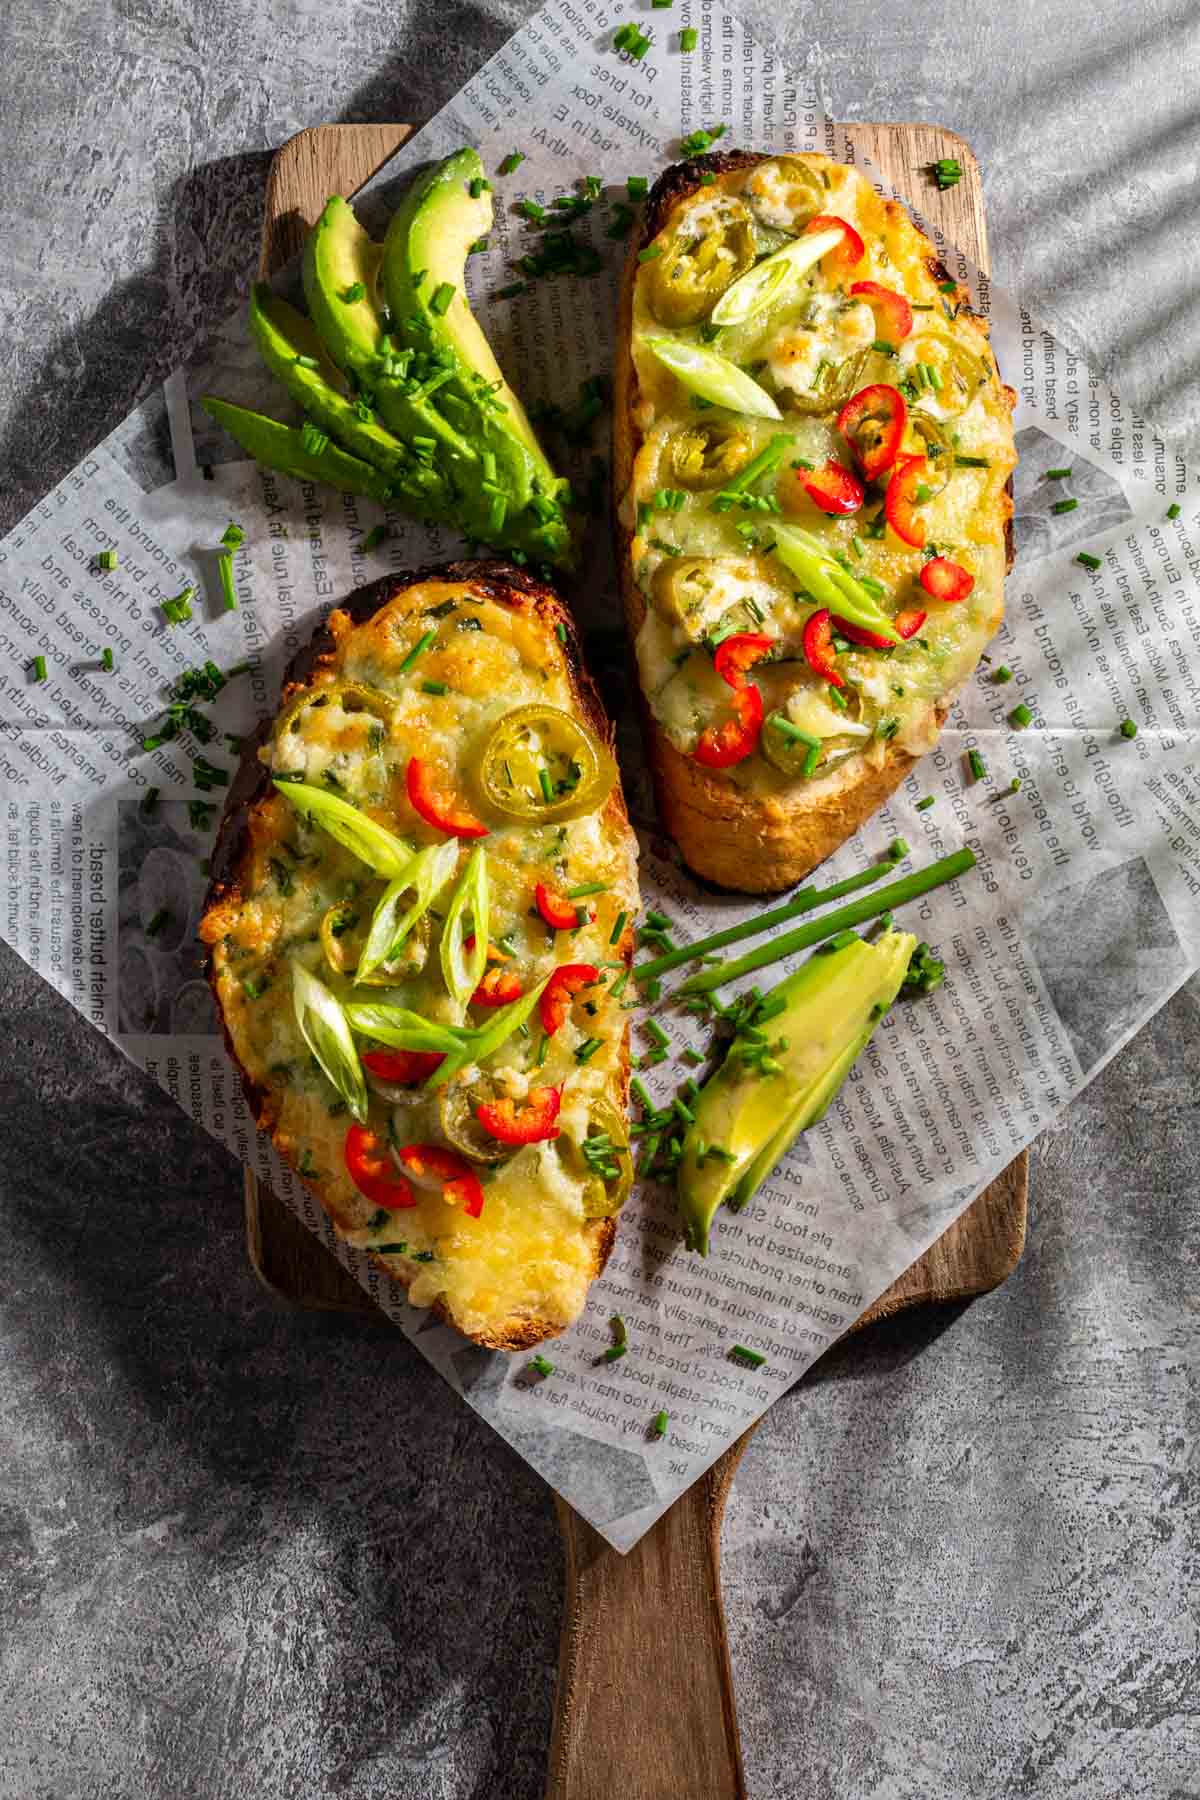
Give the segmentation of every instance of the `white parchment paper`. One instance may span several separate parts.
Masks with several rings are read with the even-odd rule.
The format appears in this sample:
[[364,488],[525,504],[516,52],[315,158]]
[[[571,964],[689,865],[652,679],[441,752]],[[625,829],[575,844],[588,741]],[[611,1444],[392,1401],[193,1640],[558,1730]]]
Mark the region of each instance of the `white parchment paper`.
[[[745,1212],[719,1220],[707,1262],[683,1252],[669,1194],[643,1186],[629,1203],[610,1265],[576,1328],[547,1348],[554,1373],[532,1380],[523,1361],[481,1351],[408,1306],[333,1230],[257,1134],[222,1046],[194,939],[215,815],[196,808],[195,757],[232,769],[224,736],[199,744],[188,731],[146,753],[174,679],[195,663],[249,664],[205,711],[236,737],[273,709],[281,670],[337,596],[375,576],[455,554],[456,539],[393,517],[382,548],[366,554],[362,538],[384,515],[374,504],[256,471],[194,404],[208,388],[283,416],[287,408],[235,319],[57,486],[0,545],[0,765],[5,827],[4,935],[31,965],[286,1199],[450,1383],[618,1548],[629,1548],[662,1510],[900,1274],[1168,998],[1200,961],[1200,487],[1162,439],[1013,299],[997,293],[947,244],[944,259],[991,315],[1001,373],[1017,389],[1016,568],[1008,584],[1008,618],[990,654],[1015,672],[1005,687],[980,674],[963,693],[941,742],[884,811],[826,866],[831,881],[873,860],[900,833],[921,863],[968,842],[980,860],[976,874],[909,907],[900,921],[930,940],[947,964],[946,986],[926,1002],[893,1010],[825,1120],[798,1143]],[[637,15],[653,46],[640,63],[610,47],[620,16],[594,0],[552,0],[372,182],[361,211],[382,217],[410,171],[466,141],[478,143],[497,190],[490,250],[470,260],[471,293],[509,374],[530,403],[572,404],[582,379],[608,369],[620,241],[607,235],[628,174],[657,175],[697,126],[727,125],[726,143],[763,149],[822,148],[854,162],[853,149],[792,78],[719,7],[683,0],[669,13]],[[672,916],[681,942],[753,913],[757,904],[699,890],[658,833],[628,692],[618,602],[602,520],[573,593],[597,671],[614,675],[627,794],[641,837],[645,901]],[[588,174],[605,182],[605,199],[570,229],[606,259],[601,274],[541,281],[516,301],[497,297],[539,235],[511,210],[523,196],[546,203]],[[212,547],[231,516],[248,532],[235,563],[239,611],[222,611]],[[553,451],[582,486],[607,451],[602,425],[590,447]],[[159,604],[189,581],[199,586],[193,623],[168,630]],[[625,1316],[632,1349],[620,1363],[600,1363],[613,1311]],[[644,1076],[657,1101],[667,1099],[688,1071],[678,1056]],[[667,1014],[676,1049],[705,1036],[692,1020]],[[757,1371],[729,1360],[734,1343],[767,1356]],[[980,749],[990,778],[971,783],[964,758]],[[494,175],[512,148],[527,154],[513,178]],[[1024,700],[1033,728],[1014,732],[1007,714]],[[680,54],[678,32],[698,30],[697,51]],[[671,1416],[665,1440],[649,1430],[660,1408]],[[112,547],[120,567],[105,574],[94,559]],[[1074,562],[1080,548],[1101,559],[1093,572]],[[1115,730],[1127,715],[1139,725],[1133,742]]]

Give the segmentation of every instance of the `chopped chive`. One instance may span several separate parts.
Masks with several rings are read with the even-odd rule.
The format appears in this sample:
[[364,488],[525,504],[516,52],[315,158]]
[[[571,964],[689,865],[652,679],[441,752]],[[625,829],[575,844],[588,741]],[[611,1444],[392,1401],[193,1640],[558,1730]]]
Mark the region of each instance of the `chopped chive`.
[[111,646],[105,646],[102,651],[102,666],[105,672],[113,672],[115,666],[114,659],[114,653]]
[[698,44],[698,30],[694,28],[685,28],[680,33],[680,52],[688,53],[694,51]]
[[1079,552],[1074,559],[1076,563],[1090,570],[1099,570],[1102,565],[1102,559],[1094,554],[1086,552]]
[[1008,792],[1013,795],[1020,790],[1022,780],[1018,777],[1013,777],[1010,782]]
[[455,285],[448,282],[442,282],[435,290],[429,301],[429,308],[431,312],[440,317],[445,315],[456,293]]
[[1005,684],[1013,679],[1013,671],[1006,665],[999,665],[993,673],[991,678],[994,683],[999,684]]
[[543,1032],[534,1063],[535,1068],[540,1068],[544,1066],[548,1052],[550,1040],[548,1034]]
[[1068,467],[1053,468],[1046,471],[1046,478],[1051,480],[1064,479],[1069,478],[1072,474],[1072,468]]
[[554,1365],[545,1357],[539,1354],[533,1357],[529,1366],[540,1376],[545,1377],[553,1373]]
[[628,1334],[625,1320],[618,1314],[614,1314],[610,1319],[610,1327],[616,1344],[625,1344],[628,1340]]
[[223,552],[218,555],[217,561],[225,611],[239,610],[239,606],[233,573],[233,556],[231,552]]
[[565,644],[567,640],[567,632],[565,624],[561,622],[555,626],[555,635],[560,644]]
[[509,299],[514,298],[526,292],[530,284],[524,281],[516,281],[497,290],[497,297],[501,299]]
[[893,861],[899,861],[910,854],[910,847],[907,841],[902,837],[897,837],[889,847],[887,854]]
[[592,1037],[587,1039],[575,1049],[575,1060],[581,1065],[586,1064],[602,1046],[602,1040]]
[[744,1363],[753,1368],[758,1368],[764,1365],[767,1359],[765,1355],[741,1345],[733,1345],[729,1352],[729,1357]]
[[580,885],[567,891],[566,897],[571,900],[583,899],[592,895],[608,891],[608,884],[601,882],[592,882]]
[[953,158],[939,158],[930,167],[931,174],[939,190],[944,192],[961,182],[963,172],[960,160]]
[[649,185],[648,178],[641,176],[630,176],[627,180],[627,194],[630,201],[640,201],[647,196]]
[[118,556],[114,549],[110,548],[99,553],[96,560],[100,569],[107,572],[115,571],[119,566]]
[[[628,982],[630,971],[627,967],[620,974],[610,987],[610,995],[615,1001],[622,995]],[[621,1010],[629,1010],[628,1006]]]
[[355,281],[339,292],[339,297],[346,305],[354,304],[363,299],[366,292],[365,285],[360,281]]
[[672,1041],[668,1033],[664,1031],[657,1021],[652,1018],[646,1021],[645,1030],[657,1048],[666,1050],[672,1048]]
[[473,241],[469,247],[468,254],[480,254],[485,252],[489,249],[489,244],[487,236],[483,236]]
[[145,926],[145,935],[151,937],[155,936],[170,922],[171,914],[167,908],[159,908]]
[[32,663],[33,680],[38,683],[47,681],[47,668],[46,657],[42,654],[38,654],[33,658]]
[[316,370],[319,366],[317,359],[305,354],[297,354],[293,360],[295,366],[310,370]]
[[981,781],[987,777],[987,769],[983,757],[976,749],[970,749],[967,757],[970,773],[974,781]]
[[549,770],[543,765],[538,772],[540,787],[544,801],[548,804],[552,802],[554,798],[553,786]]
[[472,177],[468,185],[468,191],[471,198],[480,198],[484,191],[490,189],[490,183],[482,176]]
[[927,795],[920,800],[916,804],[915,810],[922,812],[930,809],[935,803],[935,796],[931,795]]
[[898,353],[896,346],[887,340],[877,339],[871,343],[871,349],[877,353],[894,359]]
[[436,680],[424,680],[422,684],[422,693],[437,697],[445,696],[449,691],[447,684]]
[[654,1112],[653,1102],[647,1090],[639,1078],[635,1077],[630,1083],[630,1090],[633,1097],[645,1112]]
[[408,673],[424,653],[429,649],[436,637],[436,629],[430,628],[419,639],[399,666],[399,673]]
[[959,467],[986,468],[991,467],[989,458],[971,455],[955,454],[955,465]]
[[514,173],[519,166],[525,159],[525,153],[518,151],[511,151],[502,161],[499,166],[499,174],[505,176]]
[[1055,502],[1051,508],[1051,512],[1056,515],[1067,514],[1078,508],[1078,499],[1073,497]]
[[647,263],[660,257],[663,253],[663,246],[655,244],[651,244],[637,254],[639,263]]
[[660,1410],[655,1416],[652,1427],[654,1436],[660,1439],[666,1436],[669,1424],[669,1413],[665,1410]]
[[1166,516],[1168,520],[1174,521],[1181,515],[1181,506],[1177,503],[1172,503],[1167,510]]
[[1008,715],[1009,724],[1015,729],[1026,729],[1032,721],[1033,715],[1029,707],[1023,702],[1017,705]]
[[628,911],[622,910],[615,921],[609,941],[610,946],[616,945],[623,934],[628,918]]
[[1135,722],[1131,718],[1126,718],[1121,723],[1119,727],[1120,734],[1123,738],[1132,739],[1136,737],[1138,728]]
[[601,1359],[605,1362],[614,1362],[625,1356],[628,1350],[628,1343],[622,1342],[611,1346],[604,1352]]

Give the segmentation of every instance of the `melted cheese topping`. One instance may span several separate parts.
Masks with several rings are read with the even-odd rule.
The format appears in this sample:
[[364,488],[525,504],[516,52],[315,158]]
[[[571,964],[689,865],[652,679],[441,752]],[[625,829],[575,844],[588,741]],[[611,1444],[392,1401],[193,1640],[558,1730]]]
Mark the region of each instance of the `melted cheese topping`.
[[[408,802],[404,773],[413,754],[433,767],[438,784],[488,823],[489,941],[504,944],[524,990],[563,962],[600,965],[605,984],[583,991],[544,1050],[538,1013],[486,1063],[490,1082],[519,1101],[532,1084],[562,1088],[559,1140],[523,1147],[497,1168],[477,1167],[486,1195],[481,1217],[471,1219],[433,1188],[419,1188],[416,1207],[385,1213],[358,1190],[343,1164],[348,1117],[334,1088],[310,1056],[295,1021],[289,963],[298,960],[344,999],[388,1001],[447,1024],[463,1022],[442,979],[436,939],[453,882],[434,900],[427,927],[414,935],[384,987],[352,984],[330,968],[318,934],[325,913],[343,902],[359,915],[361,936],[385,881],[275,793],[252,809],[239,895],[214,904],[204,921],[221,1007],[239,1062],[267,1095],[262,1122],[350,1242],[375,1251],[405,1245],[386,1265],[410,1281],[409,1298],[419,1306],[441,1301],[462,1331],[484,1337],[522,1315],[568,1325],[584,1304],[600,1225],[585,1213],[586,1170],[575,1147],[587,1133],[589,1104],[604,1096],[623,1114],[625,1020],[608,986],[625,965],[610,943],[619,914],[637,914],[636,847],[631,831],[603,809],[561,824],[520,823],[488,811],[475,782],[480,749],[495,723],[515,707],[537,702],[575,713],[564,648],[531,614],[499,605],[466,585],[433,582],[404,592],[361,626],[336,611],[329,620],[337,654],[306,689],[324,704],[298,706],[260,754],[267,767],[337,793],[415,847],[445,840]],[[436,1095],[414,1086],[393,1103],[372,1088],[369,1127],[394,1145],[444,1141]],[[581,903],[589,913],[579,930],[554,932],[537,916],[533,891],[540,880],[561,891],[599,881],[606,889]],[[384,716],[358,709],[351,682],[387,696]],[[401,666],[431,627],[437,636],[407,671]],[[582,1064],[574,1053],[589,1037],[601,1044]],[[469,1007],[466,1024],[483,1025],[493,1014]],[[425,683],[445,684],[446,694],[426,692]],[[472,845],[461,845],[460,870]]]
[[[1002,617],[1008,477],[1015,463],[1010,402],[997,374],[982,325],[966,311],[963,292],[943,292],[929,266],[933,251],[899,206],[883,202],[861,175],[818,154],[788,159],[808,165],[823,183],[822,211],[850,222],[864,240],[865,256],[848,273],[831,252],[753,318],[706,335],[703,323],[680,330],[654,316],[655,258],[640,266],[634,292],[632,350],[638,381],[636,416],[643,437],[621,513],[631,531],[634,575],[647,607],[636,645],[641,681],[658,721],[679,749],[691,753],[703,729],[728,717],[728,689],[712,672],[712,643],[733,631],[763,633],[778,641],[777,659],[753,669],[765,701],[824,743],[817,781],[852,756],[880,763],[891,740],[918,754],[937,740],[936,710],[970,673]],[[771,512],[713,508],[714,491],[687,491],[681,507],[661,506],[662,490],[684,490],[674,454],[682,432],[710,425],[740,432],[755,453],[782,432],[794,439],[778,471],[753,486],[783,517],[820,537],[854,574],[880,583],[886,613],[917,608],[929,615],[918,636],[888,654],[852,647],[837,655],[849,705],[842,711],[826,703],[826,684],[804,661],[801,634],[817,604],[771,550]],[[922,454],[933,440],[929,496],[919,506],[929,548],[969,569],[976,585],[965,603],[932,600],[917,583],[924,553],[906,544],[883,521],[884,476],[855,515],[831,518],[817,508],[801,484],[830,459],[853,468],[852,451],[836,429],[836,413],[849,394],[875,382],[901,387],[910,419],[901,453]],[[719,195],[740,198],[751,215],[761,254],[802,231],[814,201],[780,163],[770,160],[726,175],[677,205],[656,243],[698,239]],[[749,418],[721,408],[701,407],[645,345],[653,335],[706,346],[755,376],[780,407],[782,422]],[[874,346],[886,340],[886,319],[848,287],[866,280],[906,296],[914,309],[913,330],[892,356]],[[757,753],[722,774],[750,791],[778,794],[805,778],[794,768],[785,773]],[[838,395],[819,411],[821,390]]]

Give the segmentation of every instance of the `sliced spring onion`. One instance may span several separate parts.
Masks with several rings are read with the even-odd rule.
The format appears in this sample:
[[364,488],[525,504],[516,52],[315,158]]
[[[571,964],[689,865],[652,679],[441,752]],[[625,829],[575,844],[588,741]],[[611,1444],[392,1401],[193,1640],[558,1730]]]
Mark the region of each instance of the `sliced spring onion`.
[[877,603],[863,583],[832,560],[823,542],[807,530],[774,520],[772,526],[775,538],[774,553],[801,582],[817,604],[825,606],[833,613],[896,644],[903,642],[893,622]]
[[645,338],[646,346],[665,367],[675,374],[685,388],[711,403],[748,416],[782,420],[782,415],[776,403],[761,385],[728,359],[699,345],[678,339],[655,336]]
[[436,1023],[402,1007],[370,1002],[349,1002],[344,1009],[346,1020],[353,1031],[371,1040],[396,1049],[431,1053],[456,1054],[473,1033]]
[[329,989],[298,962],[292,964],[293,1001],[298,1027],[309,1049],[355,1118],[362,1124],[367,1119],[368,1099],[363,1071],[343,1008]]
[[[454,874],[457,866],[459,847],[457,840],[451,839],[439,844],[427,847],[416,854],[403,872],[389,883],[375,910],[355,974],[356,985],[364,980],[379,966],[388,962],[399,953],[413,928]],[[407,907],[402,904],[406,896],[413,896]]]
[[275,786],[299,812],[307,816],[379,874],[394,879],[402,875],[413,859],[413,847],[379,824],[355,806],[331,793],[308,784],[273,777]]
[[843,233],[839,228],[817,232],[795,239],[761,260],[731,284],[721,296],[711,313],[712,323],[723,326],[742,323],[764,310],[830,251],[843,241]]
[[[487,961],[489,915],[489,891],[485,851],[477,844],[472,850],[450,902],[443,928],[440,950],[441,965],[447,988],[459,1007],[464,1008],[483,977]],[[474,934],[474,944],[469,954],[465,949],[465,922],[469,913]]]
[[487,1026],[464,1037],[457,1052],[446,1056],[445,1061],[426,1079],[425,1088],[435,1089],[443,1085],[463,1067],[470,1063],[481,1064],[524,1025],[534,1010],[549,979],[548,974],[525,994],[497,1012]]

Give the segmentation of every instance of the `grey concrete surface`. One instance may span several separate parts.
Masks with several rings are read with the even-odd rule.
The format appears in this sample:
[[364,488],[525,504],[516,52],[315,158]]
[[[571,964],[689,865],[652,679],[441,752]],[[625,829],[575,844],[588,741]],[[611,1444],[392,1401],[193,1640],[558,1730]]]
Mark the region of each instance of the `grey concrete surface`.
[[[552,1509],[541,1486],[386,1328],[277,1311],[256,1286],[242,1255],[237,1169],[10,954],[0,949],[0,1800],[533,1800],[542,1792],[562,1575]],[[843,1347],[771,1412],[741,1467],[725,1528],[725,1581],[752,1800],[1199,1800],[1198,1294],[1200,989],[1193,983],[1037,1147],[1031,1248],[1007,1288],[963,1311],[909,1318]],[[182,354],[200,322],[235,302],[252,265],[269,150],[305,123],[427,116],[523,16],[526,7],[228,0],[9,0],[0,20],[0,340],[0,529],[8,526]],[[1200,12],[1194,3],[902,4],[900,0],[823,0],[792,10],[749,8],[844,117],[938,119],[972,138],[984,166],[997,271],[1200,455],[1200,312],[1195,303]]]

